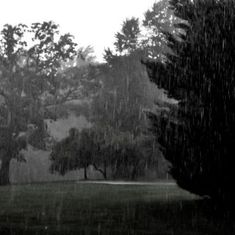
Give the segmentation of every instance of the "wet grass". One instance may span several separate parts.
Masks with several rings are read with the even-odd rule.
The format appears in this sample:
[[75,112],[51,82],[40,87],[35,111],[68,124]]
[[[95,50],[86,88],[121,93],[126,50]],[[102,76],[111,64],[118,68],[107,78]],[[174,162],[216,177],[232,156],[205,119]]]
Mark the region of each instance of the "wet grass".
[[180,189],[174,185],[116,185],[94,184],[64,183],[49,183],[45,184],[25,185],[16,185],[4,187],[0,187],[0,234],[36,234],[51,235],[84,234],[88,235],[93,234],[131,234],[184,235],[192,235],[197,234],[204,235],[208,234],[229,235],[235,234],[235,226],[230,215],[222,212],[219,212],[206,201],[200,199]]

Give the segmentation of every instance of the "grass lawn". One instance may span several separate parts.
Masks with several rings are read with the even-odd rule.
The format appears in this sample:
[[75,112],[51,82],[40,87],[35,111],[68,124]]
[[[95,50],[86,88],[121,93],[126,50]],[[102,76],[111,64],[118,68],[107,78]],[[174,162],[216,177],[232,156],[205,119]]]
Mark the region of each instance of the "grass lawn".
[[78,235],[101,234],[133,234],[188,235],[199,234],[204,235],[208,234],[229,235],[235,234],[235,225],[230,216],[223,213],[220,214],[206,202],[180,189],[174,185],[161,184],[157,185],[113,185],[69,182],[59,183],[52,183],[29,185],[17,185],[0,187],[0,234],[38,234],[49,235],[53,234],[60,235],[74,234]]

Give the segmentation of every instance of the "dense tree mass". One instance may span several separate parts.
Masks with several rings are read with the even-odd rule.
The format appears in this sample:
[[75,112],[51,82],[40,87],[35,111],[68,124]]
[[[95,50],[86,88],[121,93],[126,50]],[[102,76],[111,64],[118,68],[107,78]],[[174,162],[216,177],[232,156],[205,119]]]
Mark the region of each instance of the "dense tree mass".
[[56,144],[52,150],[51,156],[52,164],[50,168],[52,173],[57,172],[63,175],[72,170],[80,169],[84,169],[84,179],[88,179],[87,172],[88,166],[93,166],[94,170],[99,171],[105,179],[110,178],[114,179],[118,178],[135,179],[144,174],[144,170],[150,165],[154,166],[156,164],[153,154],[152,137],[142,135],[135,138],[128,132],[115,131],[112,129],[97,127],[93,127],[88,129],[84,129],[80,132],[75,129],[71,129],[68,137]]
[[[95,71],[94,76],[94,83],[99,89],[93,92],[90,111],[87,116],[89,120],[93,124],[93,128],[89,130],[93,145],[100,146],[95,148],[89,147],[80,151],[89,152],[89,154],[93,156],[89,161],[89,165],[93,165],[95,169],[97,169],[106,177],[107,168],[112,171],[111,177],[116,178],[121,177],[133,179],[143,174],[146,169],[155,169],[158,159],[159,153],[154,142],[153,136],[147,133],[148,120],[146,118],[145,111],[153,109],[154,93],[156,90],[149,81],[145,67],[141,63],[141,59],[150,49],[145,46],[146,42],[141,38],[140,25],[139,19],[133,18],[124,21],[120,32],[116,33],[115,51],[106,50],[105,57],[106,63],[93,66]],[[54,171],[61,171],[57,166],[63,164],[58,152],[52,156]],[[76,153],[77,158],[83,158],[81,152]],[[73,168],[68,166],[66,170],[72,170]],[[87,169],[77,164],[76,167]],[[66,158],[61,151],[62,159]],[[58,145],[64,145],[62,140]],[[155,12],[153,12],[152,17],[154,16]],[[100,169],[105,166],[103,170]]]
[[178,39],[172,34],[166,34],[168,47],[173,51],[167,55],[167,60],[164,64],[148,61],[147,65],[150,77],[157,85],[167,91],[168,96],[178,100],[178,104],[173,106],[168,113],[164,112],[159,117],[151,112],[150,117],[153,123],[153,130],[155,131],[165,157],[172,163],[171,173],[181,187],[200,195],[207,195],[215,199],[232,201],[234,197],[233,185],[235,180],[234,168],[234,153],[235,135],[234,124],[235,120],[234,74],[235,70],[234,61],[235,5],[235,1],[220,0],[199,1],[181,0],[171,0],[170,5],[176,16],[184,20],[176,26],[182,29]]
[[[0,107],[1,111],[0,116],[0,157],[1,161],[0,178],[0,184],[5,184],[9,183],[9,166],[12,158],[22,159],[21,150],[25,148],[28,143],[38,148],[45,148],[45,139],[47,136],[43,119],[55,117],[56,109],[66,101],[76,97],[80,94],[80,86],[81,76],[67,76],[67,69],[63,65],[73,59],[77,56],[77,51],[76,44],[74,43],[70,34],[60,35],[58,30],[58,26],[52,22],[34,23],[30,27],[20,24],[16,26],[5,25],[1,32],[0,51]],[[26,42],[26,38],[31,38],[31,41]]]
[[[26,149],[28,144],[41,149],[47,149],[49,137],[45,125],[45,119],[55,120],[72,114],[84,115],[91,124],[91,128],[78,131],[78,127],[71,129],[68,137],[58,143],[50,137],[51,155],[51,171],[65,175],[69,170],[84,169],[84,178],[87,179],[87,168],[91,165],[105,177],[134,179],[144,174],[144,170],[155,169],[162,153],[171,164],[170,172],[180,186],[196,194],[209,196],[221,200],[229,200],[234,196],[231,187],[235,179],[233,171],[234,119],[234,52],[234,28],[235,2],[227,0],[172,0],[166,1],[162,0],[155,3],[145,14],[142,22],[137,18],[126,19],[123,23],[120,31],[116,33],[113,52],[109,47],[104,54],[105,63],[95,63],[91,47],[78,48],[70,34],[60,35],[57,25],[52,22],[35,23],[30,26],[20,24],[15,26],[5,25],[1,32],[0,51],[0,184],[9,184],[9,168],[11,159],[15,158],[20,161],[25,161],[21,151]],[[160,89],[166,90],[164,98],[160,99]],[[154,134],[148,132],[149,118],[152,124],[151,128]],[[79,104],[82,99],[87,102]]]

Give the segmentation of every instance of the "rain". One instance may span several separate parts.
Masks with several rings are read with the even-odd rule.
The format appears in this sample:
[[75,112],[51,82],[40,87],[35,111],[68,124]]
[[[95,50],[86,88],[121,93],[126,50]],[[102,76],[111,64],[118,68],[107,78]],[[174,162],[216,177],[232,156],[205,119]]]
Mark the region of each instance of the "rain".
[[[20,4],[15,2],[1,4],[6,13],[14,5],[17,9],[0,19],[0,234],[50,235],[55,234],[67,235],[76,234],[155,234],[176,235],[235,234],[235,195],[233,187],[235,182],[234,159],[235,131],[235,66],[234,62],[235,0],[157,0],[120,2],[103,0],[86,3],[71,1],[71,6],[63,0],[38,3],[38,11],[26,0]],[[20,11],[23,18],[18,17]],[[92,6],[99,11],[93,11]]]

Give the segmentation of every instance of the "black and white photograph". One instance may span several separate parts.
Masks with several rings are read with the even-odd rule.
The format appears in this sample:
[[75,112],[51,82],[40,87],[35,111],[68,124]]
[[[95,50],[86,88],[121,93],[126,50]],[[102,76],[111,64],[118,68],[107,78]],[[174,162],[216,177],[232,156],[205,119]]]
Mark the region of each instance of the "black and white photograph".
[[235,0],[0,0],[0,29],[0,235],[235,235]]

